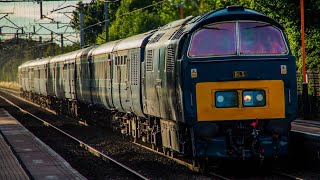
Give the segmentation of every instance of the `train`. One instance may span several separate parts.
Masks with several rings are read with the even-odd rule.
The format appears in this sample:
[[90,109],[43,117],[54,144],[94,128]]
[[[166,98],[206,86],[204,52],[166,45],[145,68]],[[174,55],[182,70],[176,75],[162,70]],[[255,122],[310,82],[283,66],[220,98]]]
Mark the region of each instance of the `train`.
[[288,156],[289,133],[292,121],[297,117],[297,97],[296,60],[291,51],[283,26],[273,19],[259,12],[240,6],[229,6],[197,16],[191,16],[174,21],[159,28],[145,33],[99,45],[92,46],[61,55],[28,61],[19,66],[18,71],[21,96],[44,107],[52,109],[59,113],[101,126],[106,126],[131,138],[134,142],[143,144],[168,156],[175,157],[186,157],[192,160],[194,166],[201,166],[202,162],[214,159],[229,159],[242,160],[253,159],[262,160]]

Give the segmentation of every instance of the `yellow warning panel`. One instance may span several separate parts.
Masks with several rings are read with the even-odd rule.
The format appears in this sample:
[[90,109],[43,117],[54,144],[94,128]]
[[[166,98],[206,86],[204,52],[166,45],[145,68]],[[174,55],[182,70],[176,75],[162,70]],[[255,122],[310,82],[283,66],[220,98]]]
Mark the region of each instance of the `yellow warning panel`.
[[[285,101],[284,84],[282,80],[255,80],[251,81],[240,81],[218,82],[204,82],[196,84],[196,93],[197,115],[198,121],[213,121],[236,120],[261,119],[272,119],[285,118]],[[244,107],[242,104],[242,94],[243,90],[255,90],[253,89],[264,90],[266,93],[266,106],[260,107]],[[238,92],[238,102],[239,106],[230,108],[217,108],[215,105],[215,92],[220,91],[234,91],[234,90]]]

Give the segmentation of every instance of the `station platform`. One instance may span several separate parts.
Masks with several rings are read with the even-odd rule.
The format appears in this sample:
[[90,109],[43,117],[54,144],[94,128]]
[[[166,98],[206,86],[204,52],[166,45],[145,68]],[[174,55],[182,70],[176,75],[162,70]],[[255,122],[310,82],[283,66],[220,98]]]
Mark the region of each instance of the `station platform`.
[[300,162],[304,162],[306,163],[302,163],[307,167],[313,169],[317,167],[317,171],[320,170],[320,121],[318,120],[309,120],[297,119],[291,123],[292,126],[290,134],[291,144],[291,149],[294,159],[300,159],[296,161]]
[[49,147],[36,137],[23,126],[6,111],[0,107],[0,175],[0,179],[11,180],[19,180],[36,179],[34,180],[53,179],[57,180],[62,179],[77,179],[81,180],[86,178],[70,166],[71,165]]
[[311,120],[297,119],[291,123],[293,132],[302,133],[309,135],[318,136],[320,137],[320,120]]

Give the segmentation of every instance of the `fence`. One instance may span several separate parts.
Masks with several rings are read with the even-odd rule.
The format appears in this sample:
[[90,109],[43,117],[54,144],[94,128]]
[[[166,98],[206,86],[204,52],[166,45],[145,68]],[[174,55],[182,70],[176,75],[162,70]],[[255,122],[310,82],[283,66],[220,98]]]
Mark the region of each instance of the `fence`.
[[[320,118],[320,73],[317,71],[307,71],[308,86],[309,102],[310,112],[309,113],[311,118],[314,119]],[[302,74],[301,72],[297,72],[297,79],[298,99],[298,115],[299,117],[303,117],[304,112],[303,111],[303,106],[302,89],[302,85],[303,81],[302,78]]]

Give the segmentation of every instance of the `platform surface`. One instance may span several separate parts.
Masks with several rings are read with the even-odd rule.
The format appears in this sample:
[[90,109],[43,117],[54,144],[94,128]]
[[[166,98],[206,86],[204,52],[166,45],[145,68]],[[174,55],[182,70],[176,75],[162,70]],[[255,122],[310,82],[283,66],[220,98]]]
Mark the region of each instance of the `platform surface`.
[[57,180],[62,179],[87,179],[70,166],[71,165],[49,147],[36,137],[23,126],[6,111],[0,107],[0,129],[1,133],[0,140],[0,179],[4,179],[8,180],[15,179],[34,179],[36,180],[53,179]]
[[292,127],[292,131],[309,135],[316,136],[320,137],[320,120],[309,120],[297,119],[291,123]]

